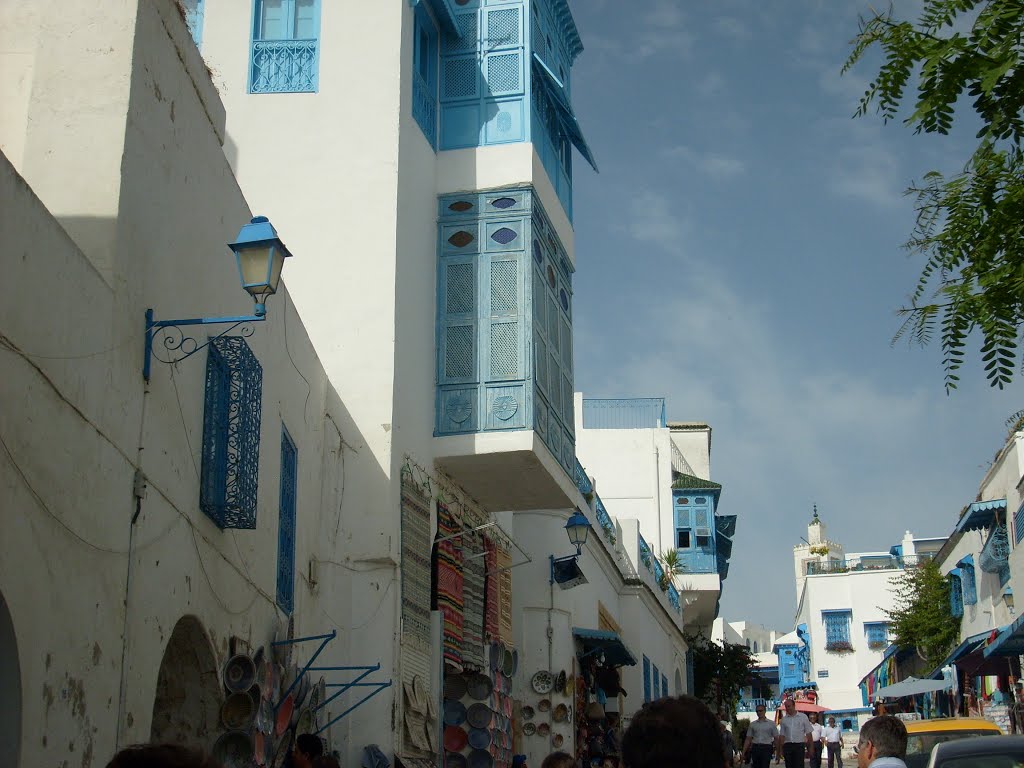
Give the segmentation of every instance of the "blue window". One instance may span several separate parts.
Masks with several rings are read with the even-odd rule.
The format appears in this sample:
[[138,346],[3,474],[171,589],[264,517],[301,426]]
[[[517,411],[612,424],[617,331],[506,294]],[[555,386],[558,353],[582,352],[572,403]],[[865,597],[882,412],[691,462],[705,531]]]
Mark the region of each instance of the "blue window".
[[651,701],[651,679],[650,675],[651,669],[651,662],[645,654],[642,659],[643,675],[643,690],[644,702],[648,702]]
[[651,688],[652,694],[651,698],[659,698],[659,671],[657,666],[652,661],[651,668]]
[[1023,501],[1014,514],[1013,522],[1014,530],[1014,538],[1015,544],[1019,544],[1024,536],[1024,503]]
[[852,650],[850,629],[852,618],[852,612],[848,610],[831,610],[822,612],[826,638],[825,647],[828,651],[847,651]]
[[668,684],[668,680],[666,675],[662,674],[661,679],[661,693],[662,697],[666,697],[669,695]]
[[200,508],[220,528],[252,529],[256,527],[261,406],[262,368],[243,337],[223,336],[209,341],[206,373],[201,476],[200,481]]
[[296,520],[297,450],[286,429],[282,425],[281,446],[281,461],[277,585],[277,603],[287,614],[292,612],[294,605],[295,528]]
[[888,643],[888,624],[885,622],[866,622],[864,625],[865,634],[868,646],[871,650],[878,650],[887,647]]
[[204,0],[180,0],[180,4],[185,16],[185,20],[191,35],[197,47],[201,47],[204,6]]
[[977,603],[976,573],[973,559],[973,555],[969,555],[958,562],[961,574],[961,582],[963,597],[963,601],[965,605],[973,605]]
[[437,145],[438,48],[438,31],[424,3],[420,3],[415,7],[414,16],[413,102],[412,107],[413,116],[432,148],[436,149]]
[[317,92],[318,88],[320,14],[320,0],[255,0],[250,61],[249,93]]
[[950,583],[950,605],[951,615],[955,618],[963,617],[964,611],[964,598],[962,581],[959,568],[952,571],[949,575]]

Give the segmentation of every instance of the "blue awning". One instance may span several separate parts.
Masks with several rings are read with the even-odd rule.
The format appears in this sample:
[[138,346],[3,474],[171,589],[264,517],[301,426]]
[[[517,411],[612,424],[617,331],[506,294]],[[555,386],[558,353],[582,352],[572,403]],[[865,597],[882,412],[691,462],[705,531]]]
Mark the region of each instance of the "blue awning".
[[572,631],[574,636],[582,642],[585,656],[599,651],[604,654],[606,663],[615,666],[636,666],[636,659],[622,641],[618,634],[611,631],[590,629],[574,627]]
[[984,656],[1015,656],[1024,654],[1024,616],[1021,616],[1001,631],[993,642],[984,649]]
[[929,676],[936,679],[942,675],[942,669],[961,658],[977,651],[982,646],[991,631],[985,631],[971,636],[966,639],[943,660]]
[[966,507],[954,529],[954,533],[987,528],[992,524],[996,511],[1006,511],[1006,498],[994,500],[975,502]]
[[598,170],[595,159],[584,137],[565,90],[564,85],[535,52],[532,59],[534,79],[549,97],[556,109],[567,136],[580,153],[596,171]]

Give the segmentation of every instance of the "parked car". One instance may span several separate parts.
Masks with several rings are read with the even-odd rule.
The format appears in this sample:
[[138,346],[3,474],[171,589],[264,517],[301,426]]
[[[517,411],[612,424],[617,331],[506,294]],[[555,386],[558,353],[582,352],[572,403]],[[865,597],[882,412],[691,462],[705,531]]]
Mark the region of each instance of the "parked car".
[[996,738],[978,737],[966,738],[937,744],[932,750],[927,768],[1019,768],[1024,765],[1024,736],[1000,736]]
[[905,762],[909,768],[925,768],[933,749],[937,745],[974,737],[1000,736],[1002,732],[993,722],[980,718],[938,718],[905,722],[908,734],[908,747]]

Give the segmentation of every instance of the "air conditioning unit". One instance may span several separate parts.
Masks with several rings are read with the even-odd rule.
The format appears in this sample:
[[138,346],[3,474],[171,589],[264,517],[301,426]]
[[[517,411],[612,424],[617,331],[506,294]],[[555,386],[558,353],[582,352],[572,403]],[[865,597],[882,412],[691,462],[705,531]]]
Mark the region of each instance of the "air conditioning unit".
[[698,527],[695,530],[696,537],[700,537],[709,538],[711,534],[710,533],[710,529],[705,527],[703,528]]

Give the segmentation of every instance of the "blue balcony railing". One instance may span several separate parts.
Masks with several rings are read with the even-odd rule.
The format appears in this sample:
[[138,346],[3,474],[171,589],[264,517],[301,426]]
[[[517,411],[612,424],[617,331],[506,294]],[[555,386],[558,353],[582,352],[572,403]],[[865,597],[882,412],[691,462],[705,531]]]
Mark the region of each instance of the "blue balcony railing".
[[667,426],[665,398],[633,398],[631,399],[583,399],[583,428],[606,429],[644,429],[659,428]]
[[639,557],[640,561],[647,569],[653,573],[653,557],[652,552],[648,544],[641,534],[638,533],[638,541]]
[[807,563],[807,575],[818,575],[854,572],[910,568],[918,566],[931,559],[932,555],[924,555],[908,556],[870,557],[858,559],[832,559],[824,561],[812,561]]
[[577,458],[575,461],[575,466],[574,479],[578,489],[590,503],[590,497],[593,492],[593,486],[591,481],[585,470]]
[[596,496],[595,515],[602,530],[604,537],[608,543],[614,545],[616,541],[615,530],[615,525],[607,511],[599,496]]
[[741,699],[737,705],[737,711],[749,712],[750,711],[755,711],[758,706],[764,706],[771,714],[780,704],[780,700],[772,698],[752,698],[750,699]]
[[318,87],[318,39],[306,39],[304,40],[253,40],[251,52],[250,93],[273,93],[316,92]]
[[670,583],[667,590],[670,605],[679,613],[681,613],[680,595],[677,589]]
[[437,90],[436,85],[431,85],[415,70],[413,76],[413,116],[420,127],[431,146],[437,148]]

